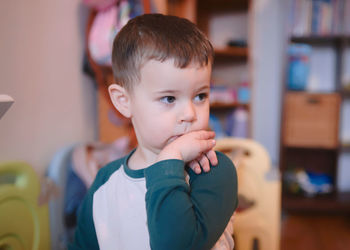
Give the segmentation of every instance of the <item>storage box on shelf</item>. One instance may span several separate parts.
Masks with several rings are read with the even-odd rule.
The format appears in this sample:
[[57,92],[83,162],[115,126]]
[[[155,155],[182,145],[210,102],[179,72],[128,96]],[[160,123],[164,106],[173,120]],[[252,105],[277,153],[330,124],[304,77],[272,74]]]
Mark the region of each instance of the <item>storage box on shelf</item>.
[[338,146],[338,135],[340,104],[340,97],[337,93],[327,94],[313,94],[302,92],[290,92],[285,95],[284,122],[283,145],[291,147],[300,147],[323,148],[336,149]]

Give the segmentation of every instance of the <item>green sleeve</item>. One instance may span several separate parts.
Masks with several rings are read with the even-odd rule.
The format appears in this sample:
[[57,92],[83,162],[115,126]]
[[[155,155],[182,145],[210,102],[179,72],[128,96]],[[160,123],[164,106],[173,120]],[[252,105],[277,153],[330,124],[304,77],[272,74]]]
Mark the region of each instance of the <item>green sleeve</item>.
[[210,172],[197,175],[193,171],[189,170],[190,180],[190,186],[186,183],[184,175],[184,162],[179,160],[168,160],[159,162],[146,169],[145,172],[147,191],[146,196],[146,203],[147,217],[151,248],[156,249],[211,249],[224,231],[227,224],[237,206],[237,177],[235,167],[229,158],[221,153],[217,152],[217,155],[219,164],[211,168]]

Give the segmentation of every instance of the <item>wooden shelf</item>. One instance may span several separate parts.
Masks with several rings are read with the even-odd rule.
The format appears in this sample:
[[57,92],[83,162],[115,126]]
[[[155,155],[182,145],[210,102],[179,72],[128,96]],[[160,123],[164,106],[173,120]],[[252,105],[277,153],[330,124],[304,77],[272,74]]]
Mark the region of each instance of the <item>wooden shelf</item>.
[[316,95],[327,95],[339,93],[338,91],[315,91],[311,92],[306,90],[294,90],[288,89],[287,88],[286,93],[302,93]]
[[216,109],[214,110],[223,109],[230,109],[237,108],[241,107],[247,109],[249,108],[249,104],[237,103],[213,103],[211,104],[210,105],[210,109]]
[[314,146],[307,146],[301,145],[303,146],[290,145],[284,144],[283,147],[287,149],[296,150],[301,150],[318,151],[323,151],[325,152],[330,151],[334,151],[339,149],[339,147],[338,146],[334,147],[330,147]]
[[345,98],[350,98],[350,91],[348,90],[341,90],[340,92],[342,97]]
[[350,145],[344,145],[340,146],[341,151],[346,153],[350,153]]
[[282,208],[290,212],[306,212],[339,213],[350,213],[350,192],[338,192],[336,193],[328,194],[312,197],[298,196],[284,193],[282,197]]
[[228,0],[200,0],[202,1],[198,1],[198,7],[202,10],[212,11],[216,11],[216,12],[220,11],[224,12],[229,10],[242,11],[248,11],[249,5],[249,0],[234,0],[236,1]]
[[343,152],[350,152],[350,145],[339,145],[338,147],[334,148],[316,147],[311,147],[299,146],[295,146],[283,145],[284,148],[288,150],[288,149],[293,150],[301,150],[318,151],[322,151],[326,152],[333,151],[337,151],[339,150]]
[[350,98],[350,91],[348,90],[328,91],[330,92],[310,92],[303,90],[288,90],[290,89],[286,90],[286,93],[308,93],[324,95],[336,93],[338,93],[344,98]]
[[297,37],[295,36],[290,38],[290,41],[296,43],[306,43],[316,45],[330,45],[335,44],[346,43],[350,42],[350,37],[349,35],[345,36],[346,35],[330,36],[332,35],[326,36],[322,36],[312,35],[310,36],[303,36]]
[[215,57],[226,58],[231,58],[235,59],[247,60],[248,56],[248,49],[245,47],[228,47],[224,48],[216,48],[214,49],[215,53]]

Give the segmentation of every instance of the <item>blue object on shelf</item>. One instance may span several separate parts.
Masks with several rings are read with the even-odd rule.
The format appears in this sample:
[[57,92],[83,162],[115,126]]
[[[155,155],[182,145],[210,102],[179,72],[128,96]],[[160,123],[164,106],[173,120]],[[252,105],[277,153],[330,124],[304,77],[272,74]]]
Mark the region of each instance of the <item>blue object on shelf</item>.
[[289,191],[296,194],[301,193],[307,196],[311,197],[316,195],[325,194],[332,192],[334,188],[334,184],[331,176],[325,173],[314,173],[306,171],[303,169],[295,169],[293,170],[288,170],[284,178],[284,181]]
[[227,117],[226,122],[226,131],[227,135],[234,137],[241,138],[247,138],[248,134],[248,113],[245,109],[241,108],[239,108],[235,110]]
[[288,89],[293,90],[305,90],[308,81],[310,69],[310,57],[312,49],[310,45],[304,44],[291,44],[288,50],[289,58],[288,84]]
[[238,102],[244,104],[246,104],[250,102],[250,89],[248,83],[242,83],[238,88]]
[[216,138],[222,138],[227,136],[226,133],[225,133],[220,121],[219,118],[212,114],[210,114],[209,123],[210,128],[215,132]]

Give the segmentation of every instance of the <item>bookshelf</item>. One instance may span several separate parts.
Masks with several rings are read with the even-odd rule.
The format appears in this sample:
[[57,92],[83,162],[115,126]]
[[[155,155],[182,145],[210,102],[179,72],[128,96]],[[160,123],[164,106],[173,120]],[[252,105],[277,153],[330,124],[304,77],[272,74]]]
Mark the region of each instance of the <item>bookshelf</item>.
[[[343,0],[329,1],[307,1],[293,0],[290,8],[293,17],[290,21],[290,35],[288,41],[288,46],[298,44],[310,46],[312,51],[323,50],[330,50],[333,56],[327,59],[332,62],[318,62],[318,66],[322,66],[323,63],[331,66],[327,70],[333,72],[331,82],[333,89],[326,91],[308,90],[308,84],[305,89],[292,90],[288,84],[292,60],[290,54],[286,53],[286,62],[284,90],[282,96],[283,103],[281,125],[280,156],[280,167],[283,181],[282,206],[286,211],[295,212],[350,213],[350,192],[339,189],[339,160],[342,155],[350,153],[350,146],[341,139],[342,121],[349,114],[341,113],[344,103],[348,101],[350,96],[343,79],[345,68],[346,52],[350,47],[350,30],[347,23],[342,24],[350,14],[350,4]],[[306,191],[311,187],[294,180],[299,174],[307,172],[309,179],[323,175],[329,177],[332,189],[324,192]],[[321,7],[333,14],[325,18],[320,12]],[[302,14],[298,14],[302,20],[298,20],[296,12],[302,6],[307,10]],[[292,106],[297,107],[293,112]],[[326,121],[325,117],[331,118]],[[311,83],[309,78],[307,84]],[[304,99],[299,97],[304,95]],[[324,137],[324,141],[319,139]]]
[[[252,91],[249,76],[249,51],[248,36],[250,9],[250,0],[244,0],[233,1],[225,0],[196,0],[196,13],[195,17],[197,26],[209,37],[214,47],[215,55],[213,67],[212,82],[213,87],[211,96],[215,96],[216,86],[227,88],[226,92],[233,91],[233,96],[232,101],[221,101],[226,98],[213,98],[211,102],[211,114],[220,120],[223,130],[230,131],[230,126],[227,120],[229,116],[234,116],[235,112],[246,112],[247,116],[246,127],[246,132],[244,137],[251,137],[250,127],[251,114],[250,103],[250,97],[243,101],[240,97],[239,90],[242,84],[247,88],[248,92]],[[238,71],[246,72],[245,76],[240,76]],[[236,30],[238,26],[242,26],[240,30]],[[227,134],[229,137],[233,134]]]
[[215,111],[215,110],[230,109],[241,108],[239,107],[243,108],[248,109],[250,108],[250,106],[249,104],[233,103],[223,103],[217,102],[219,103],[212,103],[211,105],[211,109]]
[[[249,46],[246,46],[248,23],[250,8],[250,0],[238,0],[234,1],[226,0],[167,0],[166,14],[175,15],[189,19],[197,25],[209,38],[213,45],[215,54],[213,67],[212,82],[213,87],[211,96],[214,96],[215,87],[219,86],[229,88],[224,92],[228,92],[240,84],[231,80],[238,79],[236,72],[243,68],[248,74],[249,62]],[[236,110],[243,110],[248,113],[247,132],[247,136],[250,137],[250,100],[242,102],[238,97],[238,87],[235,88],[234,98],[230,101],[225,98],[212,100],[210,106],[211,114],[217,116],[224,130],[228,130],[225,127],[227,117]],[[234,35],[235,31],[231,28],[241,26],[235,22],[238,16],[239,23],[246,27],[243,33],[246,33],[246,37],[239,37],[239,42],[237,46],[230,46],[228,35],[230,33]],[[225,19],[226,25],[213,27],[213,23],[217,20],[217,17]],[[249,92],[251,87],[249,77],[245,77],[245,83],[249,83]],[[217,44],[216,42],[218,37],[226,41]],[[213,31],[224,31],[219,34]]]

